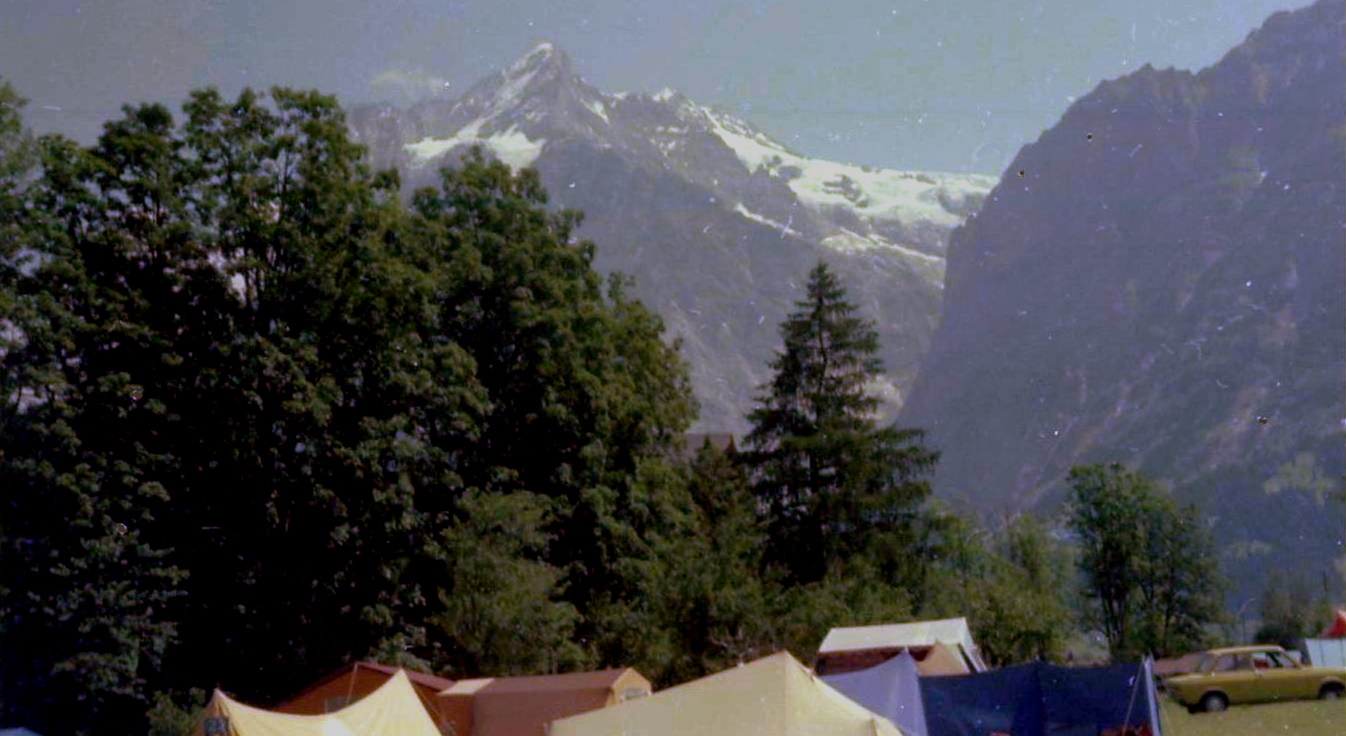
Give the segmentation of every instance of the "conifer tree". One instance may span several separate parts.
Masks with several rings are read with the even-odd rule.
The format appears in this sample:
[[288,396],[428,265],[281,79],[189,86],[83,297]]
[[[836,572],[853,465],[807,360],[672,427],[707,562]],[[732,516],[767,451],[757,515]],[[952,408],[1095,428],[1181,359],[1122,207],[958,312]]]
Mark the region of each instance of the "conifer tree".
[[766,526],[766,563],[786,570],[793,582],[812,583],[852,560],[864,559],[869,567],[895,583],[904,573],[905,557],[912,544],[917,509],[930,492],[926,477],[938,456],[921,445],[921,431],[878,426],[875,413],[878,402],[869,389],[882,372],[876,333],[871,323],[858,317],[844,290],[825,263],[819,262],[808,276],[807,296],[779,329],[785,346],[769,364],[776,375],[763,389],[759,407],[747,416],[752,423],[745,458],[752,470],[753,485]]

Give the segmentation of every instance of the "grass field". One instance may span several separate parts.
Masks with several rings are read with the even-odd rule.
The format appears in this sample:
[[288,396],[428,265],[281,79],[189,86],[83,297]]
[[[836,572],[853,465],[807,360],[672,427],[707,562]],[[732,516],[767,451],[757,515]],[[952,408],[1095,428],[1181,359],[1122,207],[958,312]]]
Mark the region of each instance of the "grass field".
[[1323,701],[1319,700],[1240,706],[1231,706],[1226,712],[1189,714],[1184,707],[1161,695],[1162,701],[1161,717],[1164,736],[1261,736],[1274,734],[1278,736],[1346,736],[1346,700]]

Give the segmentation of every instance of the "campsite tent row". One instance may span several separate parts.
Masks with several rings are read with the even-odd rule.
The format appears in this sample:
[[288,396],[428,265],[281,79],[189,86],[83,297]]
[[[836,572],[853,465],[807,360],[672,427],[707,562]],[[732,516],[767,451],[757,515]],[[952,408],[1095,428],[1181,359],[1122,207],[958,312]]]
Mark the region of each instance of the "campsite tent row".
[[[363,711],[355,707],[376,696],[398,703],[399,708],[409,707],[411,700],[388,693],[408,689],[429,718],[436,733],[463,736],[545,736],[547,724],[559,718],[600,708],[628,699],[648,696],[653,688],[648,680],[631,668],[552,675],[471,679],[456,682],[431,675],[360,661],[330,674],[277,707],[274,713],[246,707],[217,691],[209,709],[216,719],[229,719],[228,712],[237,712],[250,729],[265,724],[263,731],[225,729],[223,720],[206,723],[221,733],[264,733],[279,736],[302,736],[305,724],[326,723],[328,732],[335,728],[331,716],[342,722]],[[353,734],[377,736],[378,731],[353,730]],[[392,681],[406,679],[406,688]],[[263,713],[277,718],[262,718]]]
[[1075,671],[1038,664],[987,672],[965,618],[902,624],[833,629],[818,652],[818,676],[784,652],[651,695],[651,683],[632,669],[527,677],[489,678],[455,681],[368,663],[353,664],[311,686],[272,712],[246,706],[217,691],[197,736],[430,736],[671,736],[679,733],[788,735],[829,734],[938,736],[969,733],[1014,733],[1026,736],[1075,727],[1091,733],[1140,724],[1158,734],[1153,681],[1148,669],[1124,666]]
[[[1103,733],[1126,726],[1159,734],[1152,679],[1146,669],[1124,666],[1073,671],[1039,664],[960,676],[918,678],[914,658],[907,652],[873,669],[819,678],[785,651],[645,697],[612,702],[587,712],[546,722],[550,715],[528,698],[547,699],[538,689],[515,701],[514,719],[495,720],[495,736],[549,734],[553,736],[671,736],[688,733],[712,736],[751,733],[767,736],[877,736],[1009,733],[1025,736],[1062,732]],[[320,715],[300,715],[265,711],[240,704],[217,690],[197,736],[420,736],[481,734],[488,717],[464,728],[460,721],[436,725],[406,671],[398,671],[375,691],[337,711]],[[479,695],[490,688],[478,680],[468,688]]]
[[[408,682],[440,733],[464,736],[544,736],[548,722],[651,694],[651,684],[631,668],[597,672],[542,676],[474,679],[455,682],[429,674],[407,671]],[[912,653],[923,675],[958,674],[984,669],[965,618],[903,624],[835,629],[828,633],[818,653],[818,670],[837,672],[884,661],[899,651]],[[319,681],[276,708],[282,714],[312,716],[333,714],[376,690],[394,675],[396,668],[361,662],[345,667]]]
[[[901,732],[887,720],[869,711],[829,687],[785,651],[648,697],[633,698],[552,722],[538,721],[539,709],[526,698],[515,701],[514,719],[493,720],[496,736],[548,733],[552,736],[588,735],[671,736],[688,732],[708,735],[754,733],[788,736],[830,735],[839,736],[901,736]],[[482,719],[467,731],[460,731],[452,720],[441,730],[423,705],[407,672],[399,670],[381,686],[361,699],[328,714],[308,715],[264,711],[238,702],[216,690],[196,736],[437,736],[441,734],[482,734]],[[472,690],[477,698],[490,689],[490,682],[478,681],[457,694]],[[451,699],[457,684],[442,694]],[[512,683],[521,693],[524,683]],[[625,684],[638,686],[638,681],[629,679]],[[505,678],[515,680],[542,678]]]

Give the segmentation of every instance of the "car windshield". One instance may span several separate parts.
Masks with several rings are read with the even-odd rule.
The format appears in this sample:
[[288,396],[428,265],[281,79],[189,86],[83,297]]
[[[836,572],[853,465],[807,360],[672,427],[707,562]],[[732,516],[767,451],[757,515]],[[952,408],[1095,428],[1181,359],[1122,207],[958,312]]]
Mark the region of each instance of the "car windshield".
[[1297,669],[1300,665],[1292,659],[1287,653],[1281,652],[1273,652],[1269,654],[1273,667],[1285,669]]
[[1253,668],[1253,663],[1248,654],[1222,654],[1217,657],[1211,670],[1213,672],[1227,672],[1241,670],[1248,670]]

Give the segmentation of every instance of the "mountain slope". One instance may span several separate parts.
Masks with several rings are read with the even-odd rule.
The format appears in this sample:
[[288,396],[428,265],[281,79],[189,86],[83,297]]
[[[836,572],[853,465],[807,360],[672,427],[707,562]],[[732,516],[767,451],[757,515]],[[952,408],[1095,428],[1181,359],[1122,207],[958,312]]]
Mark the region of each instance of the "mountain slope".
[[1197,503],[1211,515],[1217,539],[1242,585],[1249,570],[1307,565],[1326,572],[1341,555],[1343,508],[1329,497],[1341,488],[1346,387],[1345,229],[1346,114],[1342,1],[1326,0],[1296,13],[1278,13],[1216,65],[1197,74],[1148,68],[1100,86],[1073,106],[1056,126],[1020,152],[978,215],[952,237],[942,324],[901,418],[929,430],[944,455],[936,482],[941,492],[985,508],[1019,508],[1060,500],[1064,475],[1073,463],[1117,459],[1172,481],[1179,498]]
[[985,176],[884,170],[813,159],[793,151],[740,120],[695,103],[671,89],[653,95],[605,94],[581,81],[563,52],[543,43],[499,73],[483,79],[457,100],[428,100],[405,110],[380,105],[352,110],[351,123],[357,139],[369,146],[377,166],[398,166],[410,187],[434,183],[437,169],[477,144],[510,166],[536,166],[555,203],[587,213],[580,235],[597,242],[597,267],[634,276],[633,294],[662,314],[671,333],[681,337],[702,409],[697,430],[742,431],[757,386],[767,379],[766,362],[779,344],[775,329],[802,294],[802,277],[819,256],[834,264],[863,315],[878,320],[888,373],[882,391],[889,416],[897,410],[935,327],[942,288],[948,233],[980,204],[993,181]]

